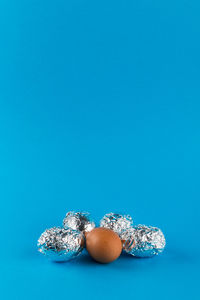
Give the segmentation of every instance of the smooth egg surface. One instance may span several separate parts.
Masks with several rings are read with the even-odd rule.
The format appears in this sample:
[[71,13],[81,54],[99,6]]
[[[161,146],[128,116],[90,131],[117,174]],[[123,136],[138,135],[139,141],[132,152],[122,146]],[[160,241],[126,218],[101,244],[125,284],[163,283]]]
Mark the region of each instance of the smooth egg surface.
[[111,262],[115,260],[120,256],[122,249],[122,243],[118,235],[113,231],[109,229],[105,228],[96,228],[91,231],[91,232],[87,233],[86,238],[86,246],[87,250],[93,259],[101,263],[107,263]]

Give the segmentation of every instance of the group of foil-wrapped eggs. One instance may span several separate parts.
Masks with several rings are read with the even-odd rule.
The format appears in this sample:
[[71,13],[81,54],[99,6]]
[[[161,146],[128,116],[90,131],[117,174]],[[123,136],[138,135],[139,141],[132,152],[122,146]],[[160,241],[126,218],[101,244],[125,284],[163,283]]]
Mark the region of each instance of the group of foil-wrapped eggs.
[[112,213],[105,214],[100,223],[100,227],[96,227],[95,223],[88,212],[79,212],[70,211],[66,215],[63,221],[63,227],[55,227],[48,229],[43,232],[38,240],[38,251],[55,261],[67,261],[77,257],[86,248],[88,252],[94,260],[100,263],[108,263],[117,259],[123,251],[135,257],[151,257],[160,253],[164,250],[166,243],[165,238],[162,232],[159,228],[145,225],[133,225],[133,221],[131,216]]

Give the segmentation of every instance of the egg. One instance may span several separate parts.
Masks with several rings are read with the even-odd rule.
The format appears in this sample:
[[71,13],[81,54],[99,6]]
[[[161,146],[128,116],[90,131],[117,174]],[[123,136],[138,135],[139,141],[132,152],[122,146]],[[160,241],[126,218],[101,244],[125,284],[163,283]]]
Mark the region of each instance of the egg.
[[86,234],[86,248],[89,253],[94,260],[100,263],[109,263],[115,260],[120,256],[122,249],[122,243],[119,237],[115,232],[110,229],[104,228],[96,228]]

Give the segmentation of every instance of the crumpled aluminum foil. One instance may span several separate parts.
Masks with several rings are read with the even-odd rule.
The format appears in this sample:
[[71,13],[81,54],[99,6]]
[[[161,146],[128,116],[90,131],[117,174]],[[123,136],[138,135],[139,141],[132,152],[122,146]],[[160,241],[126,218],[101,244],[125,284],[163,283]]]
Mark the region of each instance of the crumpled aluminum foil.
[[86,232],[90,232],[91,230],[95,228],[95,224],[90,215],[90,213],[86,212],[77,212],[71,211],[67,213],[63,221],[63,224],[64,228],[70,228],[76,230],[78,230],[84,233]]
[[45,255],[49,258],[55,261],[66,261],[72,259],[76,257],[80,254],[83,249],[84,245],[84,237],[82,233],[81,232],[70,229],[65,229],[58,227],[54,227],[44,231],[38,240],[37,244],[39,252],[40,252]]
[[127,253],[137,257],[151,257],[160,253],[164,250],[166,243],[166,241],[164,235],[160,229],[155,227],[143,225],[138,225],[131,228],[130,228],[121,235],[121,239],[123,240],[123,248]]
[[132,217],[129,215],[123,215],[115,213],[109,213],[105,215],[104,216],[100,222],[100,227],[102,227],[110,229],[117,233],[120,237],[123,232],[127,230],[132,226],[133,222]]

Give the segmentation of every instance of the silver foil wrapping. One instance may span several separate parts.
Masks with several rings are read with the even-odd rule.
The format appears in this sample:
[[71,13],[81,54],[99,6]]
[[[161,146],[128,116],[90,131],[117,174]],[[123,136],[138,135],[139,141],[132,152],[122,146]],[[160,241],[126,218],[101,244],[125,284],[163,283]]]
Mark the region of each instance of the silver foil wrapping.
[[130,228],[121,235],[121,239],[123,240],[123,248],[127,253],[137,257],[151,257],[160,253],[164,250],[166,243],[164,235],[160,229],[155,227],[147,226],[143,225],[139,225],[131,228]]
[[133,222],[131,216],[127,215],[123,215],[115,213],[108,213],[101,219],[100,223],[100,227],[102,227],[110,229],[117,233],[120,237],[123,232],[127,230],[132,226]]
[[84,245],[84,237],[82,233],[71,229],[66,229],[58,227],[54,227],[44,231],[38,240],[38,244],[37,244],[39,252],[40,252],[49,258],[55,261],[66,261],[72,259],[76,257],[80,254],[83,249]]
[[78,230],[84,233],[84,232],[88,232],[95,228],[95,224],[90,215],[88,212],[77,212],[71,211],[67,213],[63,221],[63,224],[64,228],[70,228],[76,230]]

